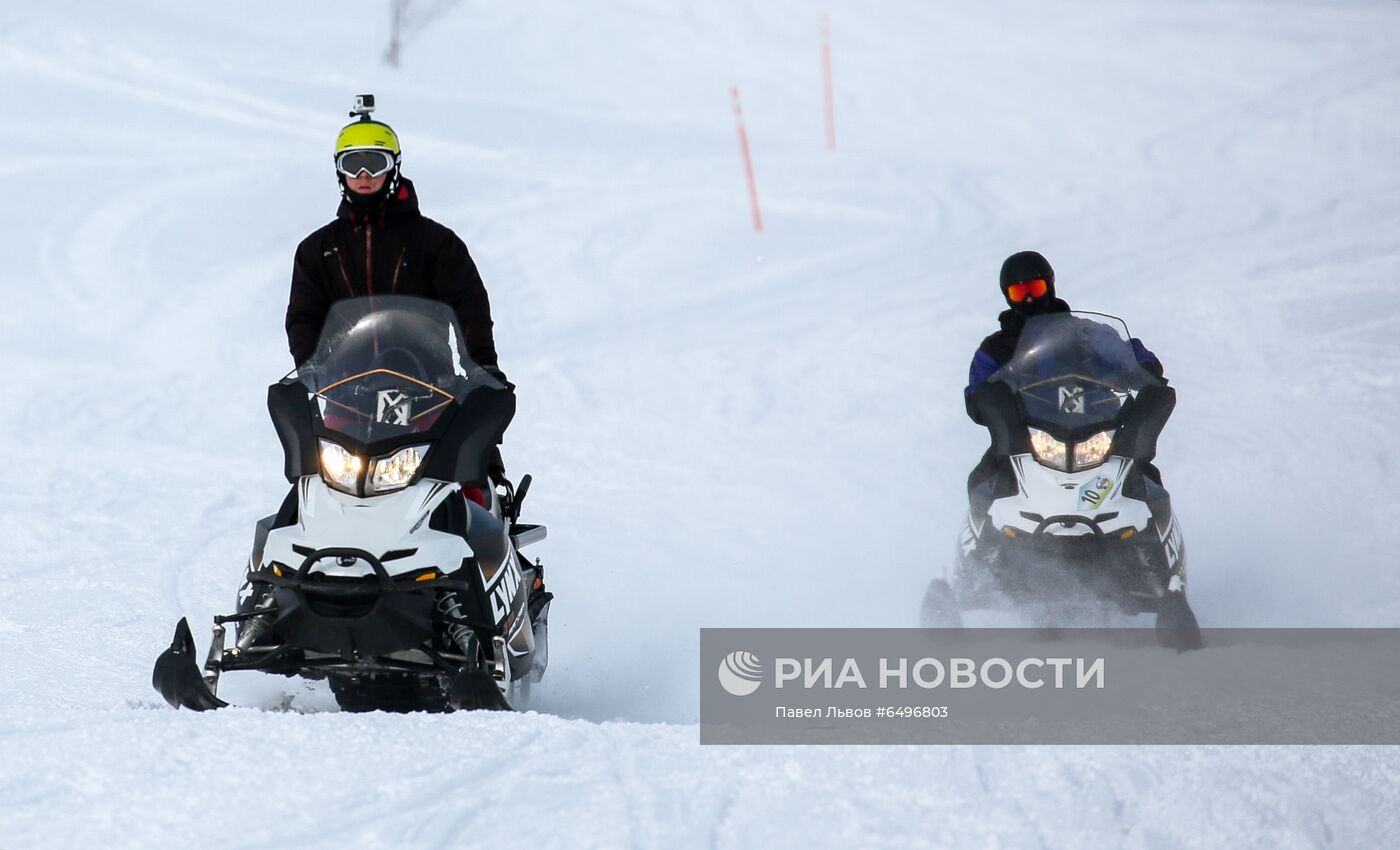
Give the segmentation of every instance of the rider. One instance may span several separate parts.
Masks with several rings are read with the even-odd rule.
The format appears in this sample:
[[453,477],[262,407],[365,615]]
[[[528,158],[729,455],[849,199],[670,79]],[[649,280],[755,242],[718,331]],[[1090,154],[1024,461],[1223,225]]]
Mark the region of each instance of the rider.
[[[974,355],[969,372],[969,382],[964,392],[967,415],[978,424],[984,424],[974,409],[972,397],[977,387],[988,379],[1012,358],[1027,320],[1038,315],[1070,312],[1070,305],[1055,296],[1054,270],[1044,256],[1034,251],[1021,251],[1010,256],[1003,263],[1000,274],[1000,287],[1009,307],[999,315],[1000,330],[986,337]],[[1140,365],[1155,377],[1164,380],[1162,363],[1138,338],[1130,338],[1129,342]],[[998,459],[989,448],[969,477],[969,489],[993,475],[998,467]],[[1160,484],[1160,474],[1150,462],[1144,462],[1143,473]]]
[[[401,150],[398,136],[388,124],[370,119],[375,103],[372,95],[360,95],[350,116],[357,119],[341,129],[335,143],[334,161],[342,199],[335,219],[304,238],[296,250],[285,326],[291,353],[298,367],[312,356],[332,302],[356,296],[398,294],[424,297],[444,302],[453,309],[464,336],[469,357],[512,389],[498,367],[489,301],[481,276],[463,241],[449,228],[422,215],[413,182],[401,175]],[[492,477],[503,481],[505,468],[497,450],[491,461]]]

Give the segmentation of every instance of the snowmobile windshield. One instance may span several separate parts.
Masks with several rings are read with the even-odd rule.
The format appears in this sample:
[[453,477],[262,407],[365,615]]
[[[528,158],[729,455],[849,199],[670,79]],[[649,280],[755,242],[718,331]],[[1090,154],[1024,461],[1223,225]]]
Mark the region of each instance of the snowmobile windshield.
[[325,427],[364,444],[426,431],[478,387],[504,389],[504,385],[468,357],[459,326],[451,309],[444,303],[415,297],[390,295],[353,298],[335,302],[326,319],[314,355],[298,369],[297,377],[316,399],[318,413]]
[[1023,402],[1028,418],[1058,428],[1070,430],[1113,422],[1132,393],[1160,381],[1139,364],[1121,320],[1097,314],[1055,313],[1033,317],[1026,322],[1012,359],[989,379],[1007,383]]

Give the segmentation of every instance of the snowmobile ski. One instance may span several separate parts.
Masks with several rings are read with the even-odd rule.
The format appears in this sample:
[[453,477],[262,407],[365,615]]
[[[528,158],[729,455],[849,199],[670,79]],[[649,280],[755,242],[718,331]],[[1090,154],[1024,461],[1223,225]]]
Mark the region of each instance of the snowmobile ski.
[[[155,688],[172,707],[203,711],[225,707],[229,704],[219,699],[195,662],[196,646],[186,618],[181,618],[176,627],[171,644],[158,658],[154,666],[152,682]],[[217,672],[212,679],[217,685]],[[211,664],[217,664],[217,660],[211,659]]]

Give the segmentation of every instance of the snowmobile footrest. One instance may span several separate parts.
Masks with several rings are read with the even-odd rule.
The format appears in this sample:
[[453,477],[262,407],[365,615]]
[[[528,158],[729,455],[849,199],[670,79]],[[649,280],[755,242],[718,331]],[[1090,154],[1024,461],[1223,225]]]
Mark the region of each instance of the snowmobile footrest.
[[171,646],[158,657],[153,672],[152,685],[172,707],[203,711],[226,707],[227,703],[217,698],[207,685],[195,659],[196,647],[186,618],[182,618],[177,624]]

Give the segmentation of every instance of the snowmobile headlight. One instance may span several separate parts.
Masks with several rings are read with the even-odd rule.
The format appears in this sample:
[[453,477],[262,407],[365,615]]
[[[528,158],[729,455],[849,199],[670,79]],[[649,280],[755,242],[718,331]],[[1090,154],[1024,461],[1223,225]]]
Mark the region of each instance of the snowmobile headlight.
[[1068,471],[1067,445],[1048,433],[1036,428],[1029,428],[1030,443],[1037,460],[1042,464],[1063,471]]
[[356,494],[359,477],[364,467],[363,460],[336,443],[322,439],[320,443],[320,460],[322,476],[326,483],[346,493]]
[[1105,430],[1097,433],[1087,439],[1076,443],[1074,450],[1074,468],[1078,470],[1090,468],[1102,464],[1107,458],[1112,447],[1114,430]]
[[375,460],[366,490],[370,494],[378,494],[405,488],[412,482],[418,471],[429,447],[427,444],[402,448],[387,458]]

